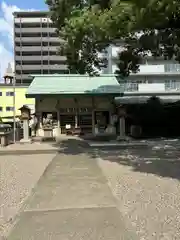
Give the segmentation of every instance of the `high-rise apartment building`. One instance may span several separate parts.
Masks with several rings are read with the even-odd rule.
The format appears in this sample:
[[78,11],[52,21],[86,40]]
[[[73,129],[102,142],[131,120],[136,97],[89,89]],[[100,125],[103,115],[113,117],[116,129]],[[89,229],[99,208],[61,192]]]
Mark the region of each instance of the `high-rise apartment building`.
[[57,53],[59,48],[62,41],[58,37],[54,27],[51,20],[48,15],[48,12],[37,11],[28,12],[14,12],[14,52],[15,70],[16,84],[19,85],[19,84],[28,85],[32,82],[30,75],[35,74],[54,74],[67,73],[66,58],[65,56],[61,56]]

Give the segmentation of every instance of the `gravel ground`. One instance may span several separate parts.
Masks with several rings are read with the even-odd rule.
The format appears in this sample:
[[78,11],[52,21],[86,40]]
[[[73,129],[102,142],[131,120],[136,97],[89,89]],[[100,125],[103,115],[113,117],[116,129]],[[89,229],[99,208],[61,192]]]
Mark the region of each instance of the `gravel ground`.
[[47,166],[56,154],[45,154],[37,155],[33,154],[33,155],[5,156],[0,156],[0,236],[6,235],[6,234],[12,225],[14,218],[31,192],[32,189],[35,185],[44,171]]
[[[141,150],[137,150],[133,152],[118,150],[120,151],[99,151],[98,163],[107,179],[114,195],[116,197],[119,209],[123,216],[127,226],[136,232],[140,240],[180,240],[180,184],[179,180],[180,174],[180,162],[178,156],[176,155],[177,151],[169,151],[169,159],[168,157],[168,153],[163,150],[160,155],[157,151],[156,154],[150,149],[145,149],[144,152]],[[162,152],[164,152],[164,157],[162,153]]]

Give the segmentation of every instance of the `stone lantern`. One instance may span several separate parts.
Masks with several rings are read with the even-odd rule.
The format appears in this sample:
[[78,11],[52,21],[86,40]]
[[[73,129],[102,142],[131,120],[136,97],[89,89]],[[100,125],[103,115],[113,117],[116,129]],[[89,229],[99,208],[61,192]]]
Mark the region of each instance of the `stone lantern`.
[[30,118],[30,108],[28,106],[24,105],[19,109],[21,112],[21,119],[24,120],[29,120]]
[[24,105],[19,109],[21,112],[21,119],[23,122],[23,139],[21,139],[21,142],[26,143],[32,142],[31,141],[31,139],[29,137],[29,126],[30,112],[30,108],[25,105]]

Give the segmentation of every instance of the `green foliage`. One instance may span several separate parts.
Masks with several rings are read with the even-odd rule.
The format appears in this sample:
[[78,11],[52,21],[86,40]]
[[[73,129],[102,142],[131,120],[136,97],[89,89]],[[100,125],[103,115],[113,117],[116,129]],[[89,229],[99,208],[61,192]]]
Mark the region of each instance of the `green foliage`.
[[97,74],[95,67],[99,70],[104,62],[99,58],[98,53],[104,50],[108,45],[113,43],[117,40],[123,40],[125,45],[123,50],[119,55],[117,64],[118,68],[117,74],[127,77],[132,72],[137,72],[140,64],[144,56],[149,52],[155,57],[162,56],[166,59],[174,58],[180,63],[180,3],[180,0],[147,0],[145,1],[139,0],[66,0],[47,0],[52,19],[54,23],[60,38],[64,39],[64,44],[61,49],[67,57],[67,62],[71,73],[82,73]]
[[92,11],[85,9],[80,11],[78,10],[74,11],[73,17],[66,21],[65,26],[61,30],[60,36],[66,40],[62,50],[67,57],[69,69],[71,73],[76,73],[85,74],[83,73],[95,74],[96,72],[93,67],[93,65],[100,69],[102,61],[98,56],[98,52],[102,51],[108,43],[108,39],[106,39],[106,33],[100,29],[101,24],[100,21],[99,11]]

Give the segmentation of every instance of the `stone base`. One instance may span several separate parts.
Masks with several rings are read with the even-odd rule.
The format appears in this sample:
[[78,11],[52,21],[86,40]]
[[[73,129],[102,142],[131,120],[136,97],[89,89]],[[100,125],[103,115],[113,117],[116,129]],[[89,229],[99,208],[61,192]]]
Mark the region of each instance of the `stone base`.
[[24,144],[28,144],[26,143],[31,144],[32,143],[32,139],[22,139],[21,138],[20,143]]
[[115,140],[120,141],[129,141],[128,137],[126,136],[117,136],[117,139]]

